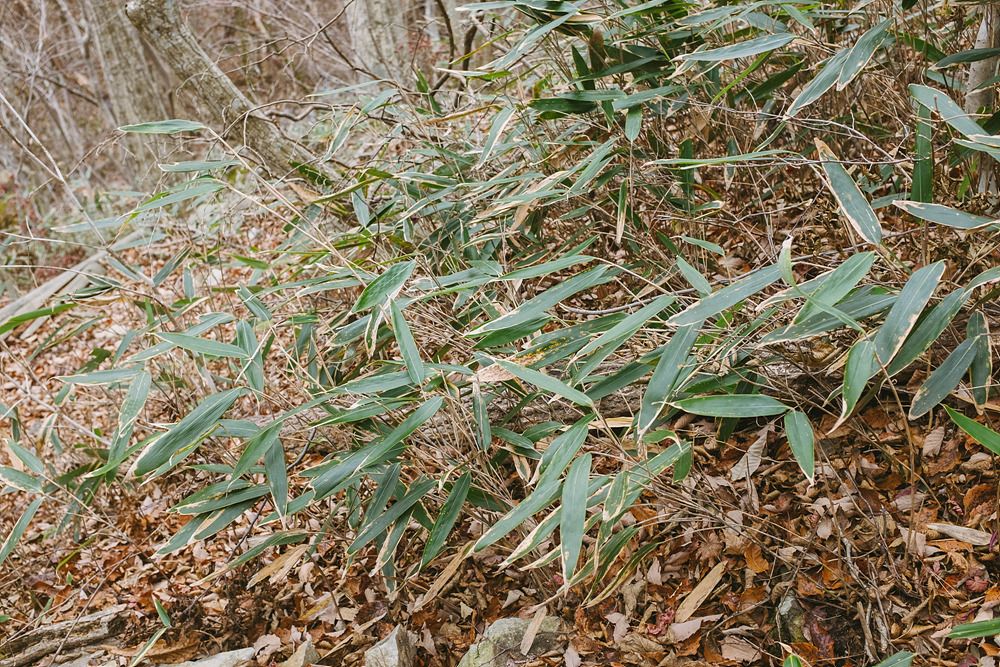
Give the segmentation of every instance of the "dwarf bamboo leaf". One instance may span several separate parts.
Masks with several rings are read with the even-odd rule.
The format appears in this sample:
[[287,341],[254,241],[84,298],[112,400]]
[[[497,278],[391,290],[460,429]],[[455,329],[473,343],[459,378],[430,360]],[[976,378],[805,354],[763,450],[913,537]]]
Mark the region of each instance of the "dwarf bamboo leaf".
[[930,111],[927,107],[920,105],[918,111],[917,131],[915,141],[915,152],[917,156],[914,162],[913,175],[913,185],[911,195],[912,201],[928,203],[933,201],[933,148],[931,139],[932,133],[930,122]]
[[32,501],[21,515],[4,541],[2,546],[0,546],[0,566],[5,561],[23,535],[40,506],[45,499],[45,496],[40,496]]
[[358,300],[350,311],[356,313],[369,309],[389,299],[394,299],[414,271],[416,263],[411,260],[394,264],[364,288]]
[[193,121],[178,119],[169,119],[171,120],[156,121],[124,126],[118,128],[121,132],[136,133],[161,134],[170,134],[180,132],[200,131],[207,128],[203,124]]
[[566,582],[570,581],[575,570],[582,544],[586,515],[589,477],[591,468],[591,453],[585,453],[574,461],[567,475],[562,494],[562,505],[560,527],[561,540],[560,547],[563,577]]
[[980,230],[1000,226],[997,219],[972,214],[941,205],[915,201],[897,200],[892,203],[897,207],[918,218],[926,221],[968,231]]
[[403,497],[398,500],[382,515],[367,525],[350,545],[347,550],[349,555],[357,552],[391,525],[425,496],[436,484],[433,480],[425,479],[420,479],[409,488]]
[[933,344],[952,321],[968,298],[969,290],[957,289],[949,294],[926,315],[908,337],[887,367],[887,371],[890,376],[894,375],[914,361]]
[[986,405],[988,394],[988,387],[992,374],[992,364],[990,338],[986,320],[981,312],[976,311],[971,316],[967,326],[967,337],[975,340],[974,344],[975,354],[971,368],[971,381],[973,398],[978,406]]
[[390,307],[393,330],[410,379],[416,384],[421,384],[425,377],[425,369],[416,344],[409,327],[396,301],[391,300]]
[[780,278],[780,268],[775,264],[753,272],[748,276],[734,283],[703,298],[691,306],[670,318],[667,323],[678,326],[683,326],[702,321],[742,302],[766,288]]
[[1000,434],[954,410],[946,405],[945,407],[946,411],[957,426],[976,441],[994,453],[1000,456]]
[[947,636],[952,639],[970,639],[1000,635],[1000,619],[988,620],[962,624],[954,627]]
[[785,113],[786,117],[791,118],[798,114],[802,109],[818,100],[824,94],[837,83],[852,49],[843,49],[825,61],[823,68],[802,90]]
[[908,651],[899,651],[877,665],[874,667],[911,667],[915,654]]
[[543,292],[539,295],[511,311],[500,317],[489,321],[468,334],[468,336],[479,336],[492,331],[497,331],[538,319],[545,315],[545,311],[572,295],[583,290],[591,288],[605,281],[607,266],[601,265],[578,274]]
[[927,379],[914,396],[908,416],[912,420],[924,415],[945,398],[955,389],[972,363],[977,351],[975,337],[965,340],[954,349],[945,360]]
[[808,479],[812,480],[815,474],[814,457],[814,435],[811,424],[805,414],[796,410],[791,410],[784,415],[784,422],[785,432],[793,455],[800,468]]
[[545,373],[500,359],[494,359],[495,363],[512,375],[517,378],[560,396],[577,404],[593,407],[593,400],[581,391],[571,388],[560,380]]
[[247,352],[239,346],[189,335],[185,334],[161,332],[157,334],[166,341],[176,346],[189,351],[210,356],[246,359],[248,356]]
[[843,404],[841,415],[834,428],[843,423],[853,411],[870,378],[876,373],[878,368],[875,353],[875,345],[871,340],[863,339],[855,343],[848,353],[845,369],[842,394]]
[[223,189],[224,186],[220,183],[213,181],[203,181],[177,191],[160,193],[142,204],[135,209],[136,212],[142,212],[157,209],[162,207],[187,201],[207,194],[211,194]]
[[874,341],[876,358],[881,366],[887,366],[899,350],[907,337],[914,328],[921,313],[936,288],[945,268],[944,262],[940,261],[921,268],[913,274],[904,286],[875,337]]
[[815,144],[822,162],[822,168],[829,182],[831,191],[848,221],[858,234],[871,243],[877,245],[881,243],[883,232],[879,222],[867,200],[845,168],[839,163],[839,159],[825,143],[819,139],[815,139]]
[[421,561],[421,568],[425,567],[442,549],[448,536],[464,505],[471,483],[471,476],[470,472],[466,472],[455,481],[446,501],[443,506],[427,540]]
[[684,411],[692,414],[720,418],[748,418],[775,415],[784,413],[790,409],[778,400],[769,396],[756,394],[736,394],[726,395],[702,396],[674,401],[670,404]]
[[187,448],[192,448],[207,436],[210,431],[217,427],[218,421],[239,397],[248,392],[243,388],[235,388],[211,395],[203,400],[195,409],[168,431],[149,444],[140,455],[133,467],[133,474],[137,477],[141,477],[159,468],[168,462],[174,454]]
[[488,136],[481,153],[480,159],[475,166],[476,169],[481,168],[492,156],[493,151],[507,125],[514,115],[516,111],[516,106],[508,106],[499,112],[494,119]]
[[640,434],[647,432],[655,423],[666,402],[672,397],[674,388],[685,375],[684,365],[690,354],[702,324],[700,321],[679,328],[665,346],[652,377],[643,396],[638,419],[638,430]]
[[890,17],[878,25],[868,30],[855,44],[849,51],[837,82],[837,90],[843,90],[857,75],[861,73],[885,38],[889,27],[896,20]]
[[136,376],[130,385],[123,400],[118,422],[108,456],[108,462],[116,465],[124,459],[124,453],[133,432],[135,423],[140,411],[145,404],[151,385],[152,379],[149,374],[143,372]]
[[443,396],[436,396],[423,404],[415,410],[384,438],[378,439],[354,452],[316,478],[311,484],[316,493],[316,497],[320,499],[340,490],[342,483],[368,467],[382,462],[391,455],[398,445],[418,428],[436,414],[443,404]]
[[784,33],[759,37],[729,46],[679,55],[674,59],[682,61],[689,60],[694,61],[715,62],[743,58],[774,50],[786,45],[795,39],[795,35],[790,33]]
[[970,137],[984,133],[983,128],[964,112],[965,111],[945,93],[926,86],[915,84],[910,84],[909,89],[911,95],[918,103],[939,114],[944,121],[966,137]]
[[267,449],[264,455],[264,466],[268,485],[275,509],[281,517],[285,514],[288,498],[288,482],[284,450],[280,438],[276,438],[271,447]]

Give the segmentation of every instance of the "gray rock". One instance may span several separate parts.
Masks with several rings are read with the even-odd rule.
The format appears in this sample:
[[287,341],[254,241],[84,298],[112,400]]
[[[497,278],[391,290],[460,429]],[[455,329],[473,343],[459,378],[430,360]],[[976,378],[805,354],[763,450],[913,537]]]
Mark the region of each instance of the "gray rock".
[[390,634],[373,647],[365,652],[365,661],[366,667],[413,667],[416,654],[416,648],[414,644],[414,637],[398,624]]
[[[529,656],[521,655],[520,646],[532,621],[531,619],[510,618],[497,620],[488,627],[482,640],[471,647],[459,663],[459,667],[505,667],[510,664],[522,661]],[[561,647],[560,628],[560,620],[556,617],[545,617],[535,637],[531,650],[532,655],[543,654]]]
[[203,659],[191,661],[169,666],[170,667],[235,667],[241,663],[251,660],[254,656],[254,649],[252,647],[220,653]]
[[320,662],[320,657],[313,645],[311,639],[307,637],[304,643],[302,643],[289,659],[277,666],[280,667],[307,667],[312,664]]

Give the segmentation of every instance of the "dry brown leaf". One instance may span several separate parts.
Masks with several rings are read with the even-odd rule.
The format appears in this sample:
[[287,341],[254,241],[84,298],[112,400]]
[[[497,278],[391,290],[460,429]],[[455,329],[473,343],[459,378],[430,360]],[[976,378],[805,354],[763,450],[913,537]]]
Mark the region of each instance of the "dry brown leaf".
[[681,623],[689,619],[712,593],[720,581],[728,565],[727,561],[721,561],[712,569],[684,599],[678,607],[674,619],[675,623]]
[[543,605],[536,610],[534,617],[529,625],[521,642],[520,647],[520,651],[522,655],[526,656],[530,655],[533,644],[539,630],[547,614],[547,607]]

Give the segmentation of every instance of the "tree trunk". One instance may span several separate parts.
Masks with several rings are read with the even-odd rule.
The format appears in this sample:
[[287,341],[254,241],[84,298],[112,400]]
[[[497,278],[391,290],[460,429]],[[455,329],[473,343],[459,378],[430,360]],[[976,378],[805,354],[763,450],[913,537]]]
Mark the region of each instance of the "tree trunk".
[[[996,102],[996,98],[993,84],[977,91],[979,86],[995,75],[997,71],[998,57],[993,57],[971,63],[966,87],[965,112],[971,115],[976,115],[982,107],[992,111]],[[983,6],[983,17],[978,31],[974,49],[996,48],[1000,43],[1000,4],[991,3]],[[996,162],[985,155],[979,154],[980,174],[978,189],[979,193],[997,193]]]
[[[970,65],[966,91],[965,110],[968,114],[976,114],[982,107],[993,108],[995,101],[994,86],[989,86],[981,90],[975,90],[987,80],[996,75],[998,60],[997,56],[974,62]],[[1000,8],[997,4],[991,3],[983,7],[983,17],[980,25],[974,49],[995,48],[1000,42]]]
[[[152,73],[140,38],[115,0],[86,0],[83,4],[90,27],[89,31],[97,53],[115,123],[119,126],[167,119],[169,115],[163,100],[162,88]],[[138,183],[156,180],[158,174],[151,172],[157,162],[165,158],[168,148],[164,139],[127,135],[124,140],[136,165],[129,165]]]
[[403,0],[352,0],[347,7],[348,27],[353,49],[362,69],[377,78],[393,80],[401,78],[407,68],[409,50],[406,46],[406,33],[404,22],[409,4]]
[[178,12],[175,0],[130,0],[126,7],[127,16],[143,36],[159,53],[177,78],[185,83],[193,92],[198,102],[211,116],[219,134],[228,140],[243,144],[252,155],[248,157],[265,167],[273,177],[282,178],[295,171],[295,165],[317,163],[318,159],[303,147],[283,135],[277,126],[258,112],[256,106],[219,68],[205,53]]

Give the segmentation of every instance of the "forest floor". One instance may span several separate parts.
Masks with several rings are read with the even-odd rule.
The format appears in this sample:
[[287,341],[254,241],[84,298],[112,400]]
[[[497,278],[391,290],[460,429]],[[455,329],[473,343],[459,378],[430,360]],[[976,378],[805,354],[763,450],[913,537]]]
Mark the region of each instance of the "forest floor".
[[[253,510],[213,538],[164,557],[154,553],[188,518],[166,510],[199,486],[202,473],[177,472],[139,484],[133,481],[100,489],[88,504],[68,508],[47,502],[0,573],[0,643],[28,632],[35,623],[68,620],[123,602],[129,610],[127,629],[108,650],[124,666],[160,625],[155,600],[165,609],[173,624],[146,657],[154,663],[178,662],[215,651],[254,646],[261,666],[283,659],[309,635],[326,665],[360,665],[363,653],[399,623],[418,636],[418,665],[454,665],[494,619],[517,616],[533,618],[540,607],[561,618],[570,634],[563,653],[538,659],[534,664],[600,665],[777,664],[790,649],[812,664],[864,665],[900,650],[912,650],[932,665],[990,664],[1000,648],[993,640],[948,640],[947,633],[958,623],[991,618],[1000,600],[995,459],[938,414],[909,423],[890,392],[883,392],[855,418],[829,433],[834,414],[819,424],[816,480],[806,481],[772,424],[745,419],[726,442],[717,441],[714,421],[686,415],[672,426],[696,440],[693,472],[680,484],[645,494],[626,520],[643,526],[614,574],[615,591],[596,604],[584,604],[583,589],[561,595],[558,565],[529,570],[500,567],[508,548],[499,544],[471,555],[465,546],[484,532],[481,520],[463,517],[449,541],[451,548],[390,595],[372,570],[378,555],[373,549],[347,559],[348,526],[336,526],[311,556],[303,559],[304,547],[285,547],[230,571],[225,565],[268,533]],[[31,442],[40,444],[57,411],[61,467],[67,470],[88,460],[102,435],[113,432],[118,406],[110,395],[88,390],[58,404],[64,377],[117,352],[125,331],[142,325],[144,316],[127,298],[91,303],[51,318],[28,336],[19,328],[0,343],[4,367],[3,404],[17,405]],[[245,228],[259,254],[279,246],[282,222],[259,217]],[[157,247],[128,250],[124,258],[154,274],[173,252],[168,239]],[[147,407],[136,436],[154,424],[176,421],[179,404],[165,402]],[[232,418],[259,419],[282,408],[245,399],[233,406]],[[240,312],[244,307],[231,293],[210,293],[204,311]],[[812,349],[803,363],[821,388],[830,360]],[[0,516],[18,517],[27,502],[19,492],[0,495]],[[286,408],[300,402],[296,386],[271,386],[270,393],[287,397]],[[227,266],[219,280],[234,285],[253,269]],[[285,445],[292,456],[310,435],[302,428]],[[304,519],[306,531],[321,531],[322,515]],[[18,466],[18,459],[0,447],[0,465]],[[402,555],[421,553],[421,543],[403,543]],[[236,234],[231,249],[236,254],[250,241]],[[306,482],[293,476],[290,496],[298,495]],[[114,276],[138,293],[144,288],[124,275]],[[613,293],[606,304],[587,302],[588,309],[619,305]],[[304,463],[318,463],[324,454],[310,449]],[[180,286],[166,283],[163,296],[173,298]],[[647,546],[643,559],[628,557]],[[323,434],[336,447],[336,432]]]

